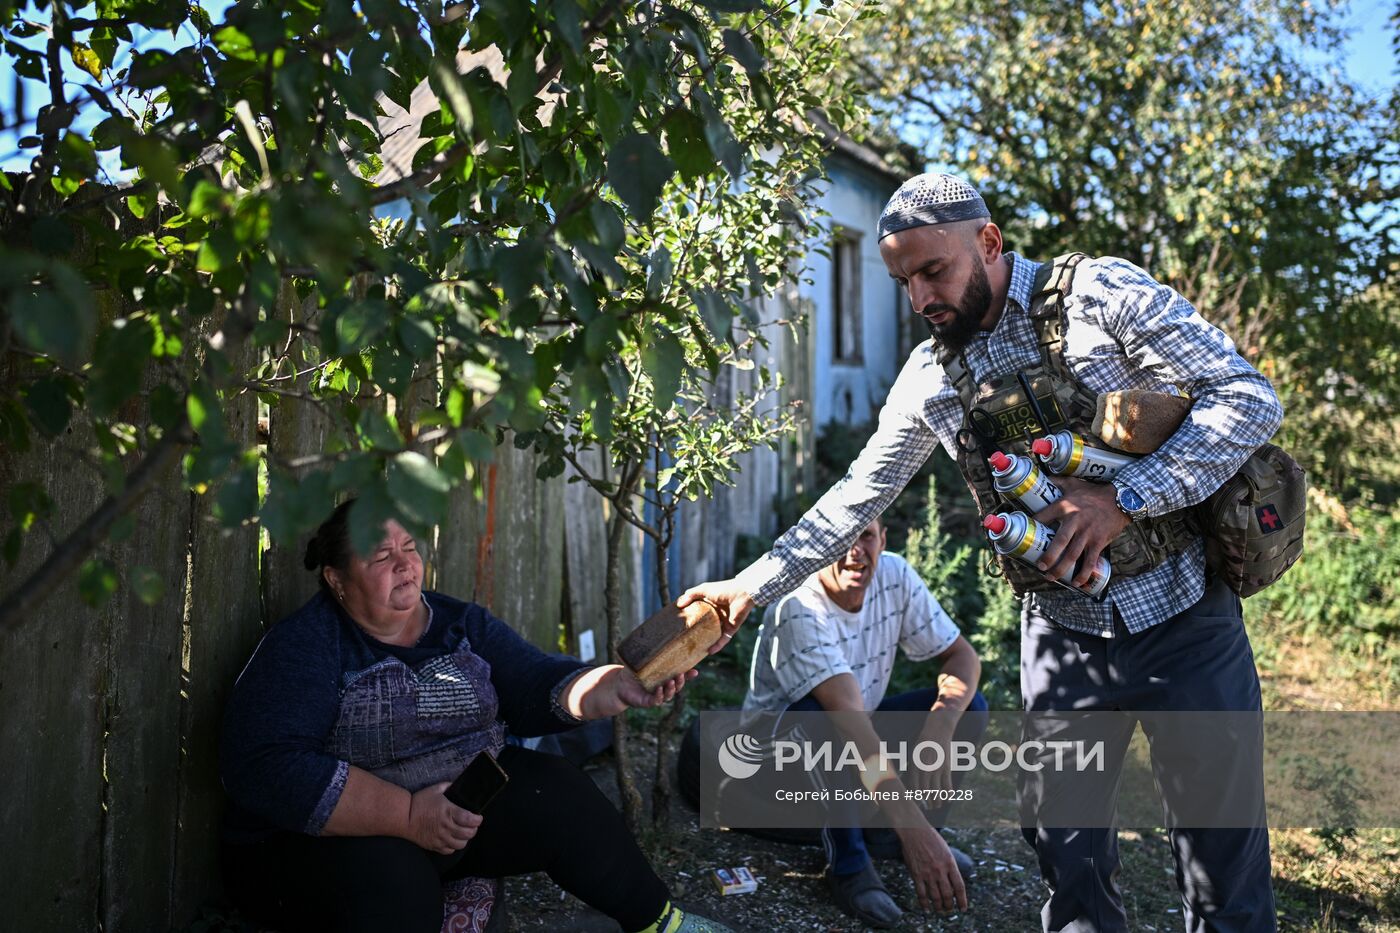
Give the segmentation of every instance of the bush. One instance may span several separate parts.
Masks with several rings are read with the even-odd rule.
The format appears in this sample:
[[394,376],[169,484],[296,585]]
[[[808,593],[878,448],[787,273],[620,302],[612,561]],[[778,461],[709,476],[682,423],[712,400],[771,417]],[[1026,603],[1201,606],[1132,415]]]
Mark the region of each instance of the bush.
[[1278,582],[1248,602],[1247,615],[1259,620],[1266,636],[1277,639],[1298,635],[1323,638],[1341,650],[1389,660],[1389,681],[1400,684],[1400,652],[1393,640],[1400,628],[1400,517],[1391,510],[1368,503],[1347,508],[1320,491],[1310,493],[1306,548],[1298,563]]

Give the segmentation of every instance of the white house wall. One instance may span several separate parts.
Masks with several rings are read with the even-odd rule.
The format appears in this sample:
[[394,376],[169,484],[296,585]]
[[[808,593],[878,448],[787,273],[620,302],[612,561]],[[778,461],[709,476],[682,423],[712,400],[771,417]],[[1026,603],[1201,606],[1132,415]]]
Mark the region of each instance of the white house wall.
[[855,425],[872,419],[884,401],[899,368],[896,290],[879,256],[875,232],[880,213],[895,187],[888,181],[876,181],[872,174],[834,159],[828,166],[829,182],[819,201],[830,217],[824,221],[822,234],[811,242],[812,249],[830,246],[832,224],[860,233],[861,261],[861,331],[862,363],[855,365],[834,361],[835,310],[832,293],[832,260],[813,252],[809,255],[809,284],[803,283],[800,289],[815,310],[816,336],[813,396],[811,402],[817,430],[832,420]]

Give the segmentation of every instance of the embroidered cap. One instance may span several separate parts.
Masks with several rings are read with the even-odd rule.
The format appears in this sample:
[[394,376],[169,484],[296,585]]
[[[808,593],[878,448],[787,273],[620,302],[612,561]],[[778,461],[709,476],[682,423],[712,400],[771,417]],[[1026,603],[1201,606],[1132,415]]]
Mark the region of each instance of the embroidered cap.
[[954,222],[977,218],[990,218],[990,214],[980,194],[971,186],[960,178],[942,173],[924,173],[911,178],[901,185],[886,205],[879,220],[877,239],[913,227]]

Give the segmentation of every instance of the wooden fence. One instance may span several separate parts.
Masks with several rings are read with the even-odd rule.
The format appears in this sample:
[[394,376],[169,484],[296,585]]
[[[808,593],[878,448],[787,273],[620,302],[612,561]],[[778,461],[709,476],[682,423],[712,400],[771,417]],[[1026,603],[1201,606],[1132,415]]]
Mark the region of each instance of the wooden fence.
[[[222,708],[229,689],[268,623],[288,614],[314,592],[315,583],[294,547],[263,548],[257,525],[222,530],[210,513],[211,497],[185,492],[174,469],[139,505],[131,533],[105,551],[121,568],[151,567],[166,582],[163,599],[149,606],[124,587],[99,611],[86,606],[70,582],[13,631],[0,632],[0,761],[0,930],[181,930],[218,896],[217,847],[223,802],[215,764]],[[605,517],[602,500],[582,483],[535,480],[534,457],[506,443],[486,471],[482,500],[463,489],[452,496],[450,519],[428,544],[431,583],[451,594],[479,601],[546,650],[575,650],[580,633],[593,628],[599,652],[606,650],[602,597]],[[809,437],[799,445],[747,455],[737,486],[687,510],[680,551],[686,562],[683,585],[730,574],[735,534],[772,534],[775,497],[792,491],[782,478],[803,474]],[[41,481],[54,499],[54,513],[30,536],[21,563],[7,573],[0,566],[0,592],[7,592],[46,558],[50,540],[60,540],[94,510],[104,495],[103,479],[89,458],[90,434],[76,420],[64,436],[50,442],[37,438],[30,451],[0,450],[0,499],[14,482]],[[266,448],[282,462],[322,449],[327,427],[310,407],[286,406],[268,412]],[[227,405],[232,439],[253,445],[259,429],[256,399],[249,394]],[[627,619],[644,618],[640,537],[628,536]],[[775,351],[800,380],[786,390],[800,395],[809,351],[784,339]],[[27,363],[0,357],[0,387],[10,387]],[[733,370],[727,392],[751,392],[750,374]],[[282,312],[300,314],[289,292]]]

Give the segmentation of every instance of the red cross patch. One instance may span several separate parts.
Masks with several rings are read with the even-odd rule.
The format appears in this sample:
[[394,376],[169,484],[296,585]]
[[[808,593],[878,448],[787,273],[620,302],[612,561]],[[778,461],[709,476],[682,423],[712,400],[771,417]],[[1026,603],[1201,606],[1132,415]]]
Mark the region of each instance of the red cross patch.
[[1283,523],[1275,507],[1271,504],[1267,504],[1256,509],[1256,517],[1261,530],[1265,535],[1282,529]]

